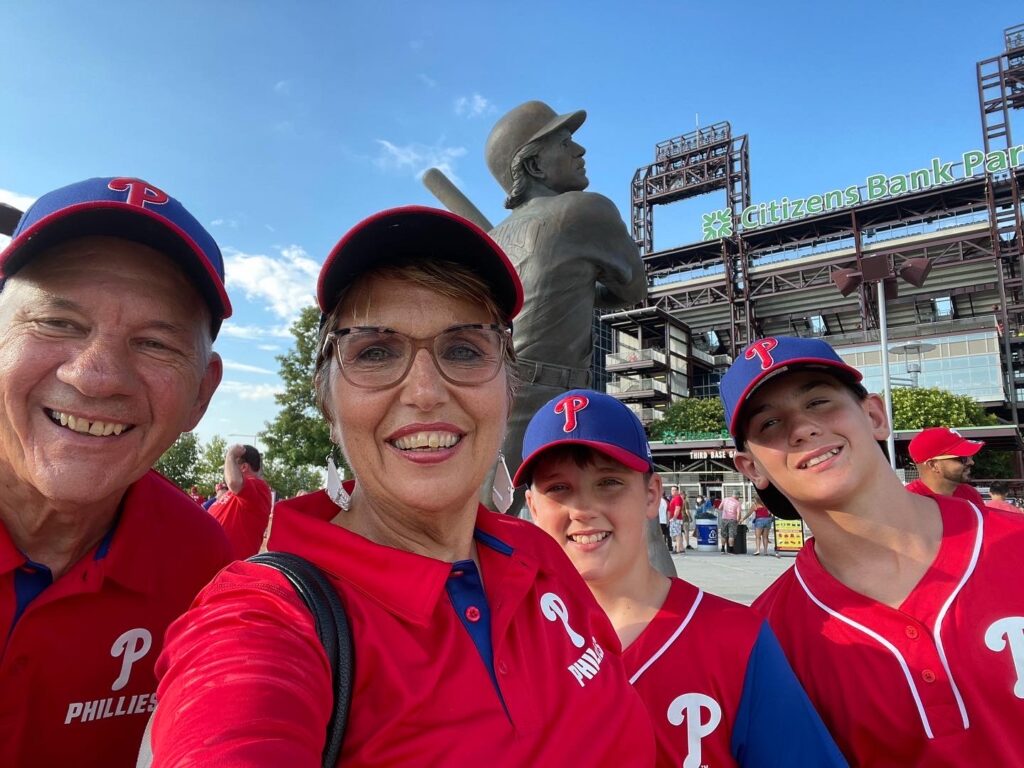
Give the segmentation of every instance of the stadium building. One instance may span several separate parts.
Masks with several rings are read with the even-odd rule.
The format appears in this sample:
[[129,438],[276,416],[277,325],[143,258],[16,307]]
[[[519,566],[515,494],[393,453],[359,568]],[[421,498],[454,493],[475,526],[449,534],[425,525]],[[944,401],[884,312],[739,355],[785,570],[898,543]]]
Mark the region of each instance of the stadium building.
[[[971,397],[1001,418],[1002,426],[967,429],[991,448],[1015,451],[1018,478],[1022,445],[1018,426],[1024,413],[1024,261],[1021,196],[1024,185],[1024,144],[1013,144],[1010,113],[1024,106],[1024,24],[1004,30],[1005,51],[976,65],[982,131],[977,148],[892,175],[871,175],[857,184],[829,189],[805,198],[751,202],[748,139],[723,122],[656,144],[653,163],[637,169],[631,184],[631,225],[653,284],[645,307],[603,315],[596,358],[604,364],[607,391],[627,403],[647,425],[679,397],[717,397],[719,377],[750,339],[773,334],[823,337],[851,364],[863,371],[869,391],[883,392],[883,364],[887,361],[893,386],[938,387]],[[684,434],[654,447],[657,461],[692,494],[716,495],[744,483],[731,464],[732,444],[726,435]],[[666,250],[654,248],[654,208],[724,190],[725,206],[701,216],[702,241]],[[897,455],[903,453],[912,433],[897,434]],[[886,333],[887,360],[882,360],[882,328]]]

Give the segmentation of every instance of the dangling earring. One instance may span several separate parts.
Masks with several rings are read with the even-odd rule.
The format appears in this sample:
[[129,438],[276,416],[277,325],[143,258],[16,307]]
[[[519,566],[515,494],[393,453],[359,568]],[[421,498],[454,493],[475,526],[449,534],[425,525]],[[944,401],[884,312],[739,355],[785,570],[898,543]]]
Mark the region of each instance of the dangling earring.
[[333,459],[333,452],[328,454],[327,459],[327,470],[326,493],[337,506],[343,510],[348,511],[351,504],[351,496],[343,487],[338,470]]
[[499,451],[492,487],[492,500],[496,509],[503,514],[507,512],[513,503],[514,487],[503,453]]

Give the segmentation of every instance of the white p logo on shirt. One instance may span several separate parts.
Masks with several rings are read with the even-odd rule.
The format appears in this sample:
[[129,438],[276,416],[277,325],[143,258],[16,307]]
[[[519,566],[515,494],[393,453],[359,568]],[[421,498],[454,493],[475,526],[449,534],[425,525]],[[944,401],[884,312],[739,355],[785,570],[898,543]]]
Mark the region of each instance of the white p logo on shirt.
[[1014,693],[1017,698],[1024,699],[1024,617],[1006,617],[993,622],[986,631],[984,639],[987,647],[992,651],[1000,652],[1009,647],[1017,678],[1014,687]]
[[[701,740],[712,733],[720,723],[722,714],[719,704],[709,696],[699,693],[688,693],[676,697],[670,704],[667,710],[668,721],[673,725],[678,726],[685,723],[687,734],[687,755],[683,763],[683,768],[698,768],[702,763]],[[706,722],[701,719],[702,710],[707,710],[708,716]]]
[[556,594],[549,592],[540,597],[540,607],[545,618],[552,622],[560,620],[573,645],[578,648],[582,648],[586,640],[570,626],[568,618],[568,611],[562,599]]
[[120,674],[113,684],[111,691],[119,691],[126,686],[130,677],[132,666],[147,654],[152,645],[152,635],[146,628],[134,628],[125,632],[116,639],[111,649],[111,655],[115,658],[123,655],[122,664]]

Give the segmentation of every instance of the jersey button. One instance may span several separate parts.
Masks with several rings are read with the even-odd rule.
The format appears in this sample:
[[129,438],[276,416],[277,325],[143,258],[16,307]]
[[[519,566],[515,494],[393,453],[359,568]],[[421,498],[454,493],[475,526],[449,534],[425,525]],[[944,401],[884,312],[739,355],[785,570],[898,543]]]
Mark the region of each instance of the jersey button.
[[471,622],[475,622],[479,621],[481,614],[479,609],[475,606],[469,606],[464,613],[466,619]]
[[914,640],[919,637],[919,631],[916,627],[912,625],[908,625],[905,629],[905,633],[908,638]]
[[924,682],[929,683],[934,683],[936,679],[936,675],[933,671],[929,669],[922,670],[921,676]]

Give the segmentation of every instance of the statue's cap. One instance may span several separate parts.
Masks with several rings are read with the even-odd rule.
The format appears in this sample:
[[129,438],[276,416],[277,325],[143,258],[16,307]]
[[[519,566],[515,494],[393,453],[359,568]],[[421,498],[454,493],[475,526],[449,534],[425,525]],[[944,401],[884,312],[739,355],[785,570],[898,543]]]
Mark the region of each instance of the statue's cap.
[[485,149],[486,162],[492,174],[506,192],[510,194],[512,186],[512,160],[518,150],[532,141],[538,140],[563,128],[573,133],[582,125],[586,118],[586,111],[580,110],[559,115],[548,105],[543,102],[534,100],[520,105],[506,114],[495,124],[488,137]]

